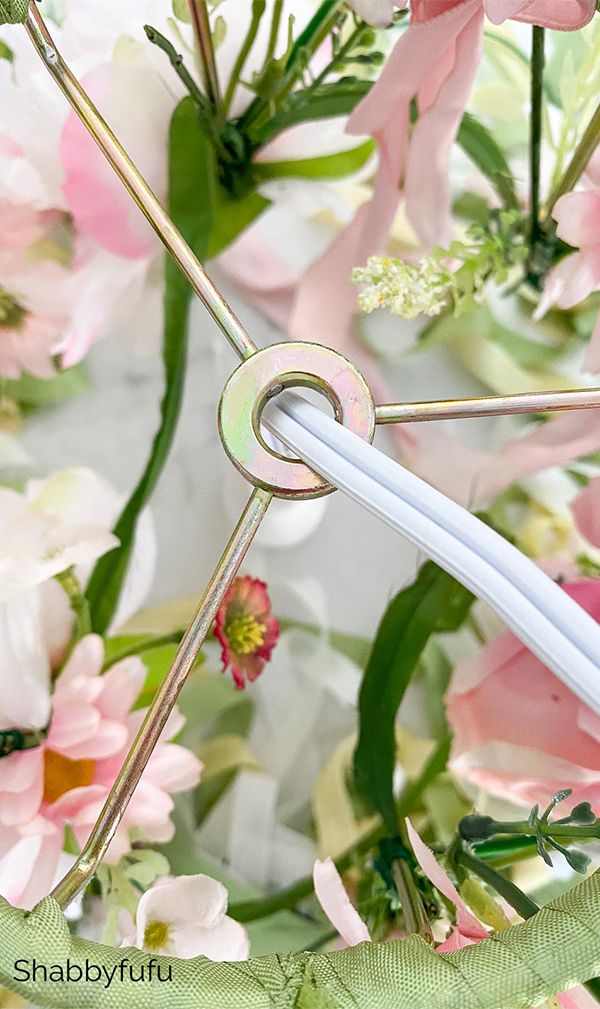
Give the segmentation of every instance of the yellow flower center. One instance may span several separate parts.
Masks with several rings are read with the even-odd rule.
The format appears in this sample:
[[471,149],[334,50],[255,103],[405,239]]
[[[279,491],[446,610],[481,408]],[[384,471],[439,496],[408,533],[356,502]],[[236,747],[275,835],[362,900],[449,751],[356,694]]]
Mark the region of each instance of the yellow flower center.
[[150,951],[154,951],[165,948],[169,938],[169,925],[163,921],[156,920],[149,923],[146,927],[144,933],[144,948]]
[[46,750],[44,754],[44,786],[43,799],[49,803],[54,803],[65,794],[75,788],[88,786],[93,783],[95,767],[94,761],[85,759],[79,760],[73,760],[51,750]]
[[249,614],[240,614],[235,616],[227,623],[225,631],[231,650],[238,655],[246,655],[252,653],[263,645],[267,628],[253,616]]
[[0,287],[0,327],[7,328],[16,329],[20,327],[27,313],[24,307],[8,292]]

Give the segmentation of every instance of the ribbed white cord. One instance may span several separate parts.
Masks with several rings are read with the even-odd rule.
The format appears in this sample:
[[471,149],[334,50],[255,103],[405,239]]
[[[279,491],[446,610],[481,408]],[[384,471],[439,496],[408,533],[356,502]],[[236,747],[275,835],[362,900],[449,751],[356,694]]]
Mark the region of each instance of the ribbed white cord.
[[600,716],[600,626],[535,564],[479,519],[394,461],[341,426],[295,393],[287,392],[271,404],[267,426],[304,461],[372,513],[409,539],[492,607],[510,628],[573,691]]

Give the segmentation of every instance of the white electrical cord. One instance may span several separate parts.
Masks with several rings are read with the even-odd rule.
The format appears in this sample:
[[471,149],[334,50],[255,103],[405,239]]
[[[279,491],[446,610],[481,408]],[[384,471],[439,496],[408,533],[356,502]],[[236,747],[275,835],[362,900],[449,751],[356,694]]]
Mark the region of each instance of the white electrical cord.
[[361,439],[296,394],[288,391],[273,401],[263,423],[308,465],[412,542],[477,595],[486,601],[513,631],[582,701],[600,715],[600,627],[585,611],[528,558],[475,516]]

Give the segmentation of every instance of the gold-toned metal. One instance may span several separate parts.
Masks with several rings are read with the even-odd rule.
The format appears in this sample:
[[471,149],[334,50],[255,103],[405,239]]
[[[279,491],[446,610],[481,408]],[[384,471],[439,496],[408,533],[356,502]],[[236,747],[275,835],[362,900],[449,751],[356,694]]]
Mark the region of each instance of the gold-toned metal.
[[201,264],[143,177],[70,70],[59,53],[35,2],[31,2],[25,28],[37,52],[57,84],[147,219],[179,266],[194,290],[241,359],[246,359],[256,351],[256,345],[223,297],[216,288]]
[[382,424],[490,417],[496,416],[592,409],[600,408],[600,389],[596,388],[572,390],[526,393],[497,396],[452,400],[431,401],[396,404],[385,404],[376,406],[376,424]]
[[278,497],[298,500],[316,498],[332,492],[336,488],[300,460],[283,456],[270,447],[262,437],[260,420],[262,411],[269,398],[289,387],[305,386],[319,391],[325,395],[333,407],[337,420],[363,440],[371,442],[375,431],[375,408],[370,389],[360,372],[344,357],[330,348],[315,343],[286,341],[263,349],[238,366],[227,382],[219,404],[219,429],[224,448],[234,464],[247,480],[270,491]]
[[220,86],[215,57],[212,34],[206,0],[188,0],[188,4],[194,33],[200,56],[206,94],[214,112],[218,115],[221,107],[221,99]]
[[79,858],[51,894],[63,909],[72,902],[90,881],[106,852],[164,728],[195,660],[210,630],[220,605],[237,572],[273,497],[268,491],[257,488],[253,492],[236,528],[199,602],[197,610],[182,640],[171,667],[149,709],[99,817]]

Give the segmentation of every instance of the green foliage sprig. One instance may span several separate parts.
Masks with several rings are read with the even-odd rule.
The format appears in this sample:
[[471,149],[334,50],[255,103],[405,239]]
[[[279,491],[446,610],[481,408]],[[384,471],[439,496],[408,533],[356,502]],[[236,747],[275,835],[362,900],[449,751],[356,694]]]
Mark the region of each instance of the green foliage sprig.
[[365,267],[355,267],[352,276],[353,283],[364,286],[358,297],[359,308],[367,314],[379,308],[386,308],[392,313],[406,319],[413,319],[420,315],[436,316],[449,306],[456,317],[475,308],[482,298],[485,285],[490,279],[500,286],[508,281],[513,267],[524,262],[528,254],[523,235],[523,219],[517,210],[491,211],[488,226],[472,224],[467,231],[466,241],[454,240],[447,249],[435,247],[430,256],[414,264],[396,258],[376,256],[369,258]]
[[537,853],[549,866],[553,865],[550,849],[560,852],[574,871],[585,874],[591,859],[583,852],[566,847],[566,844],[589,841],[600,838],[600,822],[588,802],[578,803],[568,815],[560,819],[550,820],[551,815],[557,805],[566,800],[572,793],[572,789],[565,789],[556,793],[541,816],[538,805],[533,806],[527,821],[505,822],[475,813],[463,818],[459,825],[459,834],[464,841],[473,844],[504,836],[519,835],[534,840]]

